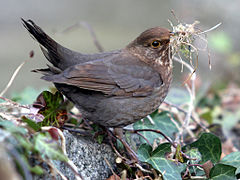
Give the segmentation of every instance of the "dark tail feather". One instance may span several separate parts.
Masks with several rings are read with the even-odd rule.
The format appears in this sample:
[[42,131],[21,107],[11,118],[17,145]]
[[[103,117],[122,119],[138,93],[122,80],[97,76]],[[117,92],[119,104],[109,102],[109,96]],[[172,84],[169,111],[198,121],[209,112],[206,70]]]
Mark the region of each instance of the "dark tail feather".
[[22,17],[21,19],[22,21],[24,26],[37,41],[44,47],[49,50],[55,51],[57,47],[57,43],[51,38],[38,26],[31,20],[29,20],[25,21]]
[[40,69],[35,69],[30,72],[33,72],[40,73],[44,75],[52,75],[59,74],[63,71],[55,67],[51,66],[47,64],[48,68]]
[[60,46],[58,43],[51,38],[38,26],[31,20],[29,20],[25,21],[22,17],[21,19],[24,26],[34,38],[35,39],[47,50],[43,51],[46,57],[54,66],[59,67],[59,59],[60,59],[58,54],[57,51],[58,46]]
[[62,46],[55,41],[50,37],[38,26],[31,20],[27,20],[22,19],[22,22],[24,26],[29,32],[32,36],[35,39],[40,43],[42,52],[49,62],[51,62],[53,66],[61,70],[63,70],[73,65],[81,63],[87,62],[88,60],[85,55],[81,54],[82,53],[75,52]]

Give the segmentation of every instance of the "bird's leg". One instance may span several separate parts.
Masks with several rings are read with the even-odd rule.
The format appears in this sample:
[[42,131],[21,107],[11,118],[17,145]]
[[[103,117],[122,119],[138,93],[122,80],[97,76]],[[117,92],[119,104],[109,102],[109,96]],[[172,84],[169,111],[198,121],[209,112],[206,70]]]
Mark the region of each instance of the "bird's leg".
[[114,128],[114,133],[118,139],[119,139],[126,149],[130,156],[134,162],[138,162],[138,159],[136,153],[135,153],[124,139],[123,134],[123,129],[121,128]]

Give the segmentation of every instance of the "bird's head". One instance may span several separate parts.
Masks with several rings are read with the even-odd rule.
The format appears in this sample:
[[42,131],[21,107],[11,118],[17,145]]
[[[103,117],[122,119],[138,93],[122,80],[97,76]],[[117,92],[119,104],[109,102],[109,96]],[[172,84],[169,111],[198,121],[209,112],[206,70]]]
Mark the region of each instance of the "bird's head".
[[143,61],[149,64],[160,65],[169,66],[171,63],[169,59],[169,49],[170,37],[173,35],[168,29],[159,27],[155,27],[147,30],[142,33],[133,41],[127,46],[127,49],[133,54],[137,56]]

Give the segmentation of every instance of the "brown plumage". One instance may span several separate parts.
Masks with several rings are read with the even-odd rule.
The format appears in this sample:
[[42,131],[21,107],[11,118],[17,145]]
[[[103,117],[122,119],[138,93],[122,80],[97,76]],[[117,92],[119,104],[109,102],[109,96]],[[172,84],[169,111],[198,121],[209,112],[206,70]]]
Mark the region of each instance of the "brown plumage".
[[92,121],[106,127],[122,127],[135,122],[145,117],[157,109],[166,96],[172,79],[172,63],[169,57],[169,42],[171,34],[167,29],[159,27],[152,28],[145,31],[133,41],[123,49],[107,52],[92,54],[84,54],[72,51],[62,46],[49,37],[44,31],[30,20],[26,21],[22,19],[24,26],[40,44],[44,55],[52,65],[45,69],[38,69],[33,71],[44,74],[42,79],[53,82],[58,90],[62,93],[78,107],[85,119]]

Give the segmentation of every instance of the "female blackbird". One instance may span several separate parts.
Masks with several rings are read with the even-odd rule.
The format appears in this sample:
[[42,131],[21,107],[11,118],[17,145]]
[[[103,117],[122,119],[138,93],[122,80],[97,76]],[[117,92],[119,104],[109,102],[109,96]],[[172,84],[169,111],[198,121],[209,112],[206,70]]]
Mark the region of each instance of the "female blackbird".
[[82,114],[83,118],[91,121],[106,127],[112,127],[119,128],[135,122],[145,117],[157,109],[167,95],[172,78],[172,63],[169,50],[169,44],[171,33],[169,30],[159,27],[152,28],[145,31],[133,41],[124,48],[119,50],[93,54],[83,54],[67,49],[59,44],[51,38],[38,26],[31,20],[26,21],[22,19],[24,26],[36,40],[40,43],[43,54],[52,65],[45,69],[38,69],[33,71],[44,74],[42,79],[53,82],[58,90],[62,93],[75,104]]

